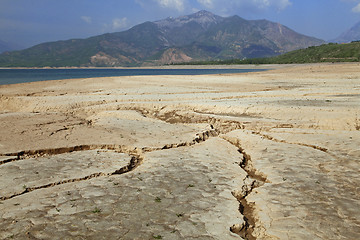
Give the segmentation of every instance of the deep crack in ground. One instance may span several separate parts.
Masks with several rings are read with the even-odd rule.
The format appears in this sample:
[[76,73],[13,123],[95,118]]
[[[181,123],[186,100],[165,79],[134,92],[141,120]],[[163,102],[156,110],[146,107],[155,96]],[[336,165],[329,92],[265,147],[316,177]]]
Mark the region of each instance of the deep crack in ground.
[[247,196],[253,192],[253,190],[259,187],[268,182],[266,176],[254,168],[250,155],[241,147],[241,142],[237,139],[231,138],[222,135],[222,138],[231,144],[238,148],[238,151],[241,155],[242,159],[239,165],[248,175],[243,179],[243,185],[241,190],[236,190],[232,192],[233,196],[240,202],[239,211],[243,215],[244,223],[242,224],[235,224],[229,228],[232,232],[237,234],[243,238],[247,240],[253,240],[257,238],[253,234],[254,230],[257,225],[257,219],[256,215],[254,211],[254,207],[255,203],[247,201]]

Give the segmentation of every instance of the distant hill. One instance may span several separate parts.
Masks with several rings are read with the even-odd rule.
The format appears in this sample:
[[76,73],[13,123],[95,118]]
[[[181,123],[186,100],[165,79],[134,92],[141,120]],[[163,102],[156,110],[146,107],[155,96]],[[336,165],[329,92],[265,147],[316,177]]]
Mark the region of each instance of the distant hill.
[[145,22],[126,31],[106,34],[85,39],[75,39],[63,41],[44,43],[21,51],[9,52],[0,55],[0,67],[15,67],[19,66],[30,67],[39,67],[50,66],[54,67],[75,66],[128,66],[155,65],[202,60],[208,60],[236,58],[249,58],[274,56],[297,49],[323,44],[322,40],[302,35],[280,24],[264,20],[248,21],[238,16],[226,17],[221,17],[206,11],[201,11],[193,14],[176,18],[169,18],[154,22]]
[[347,31],[343,33],[337,38],[330,42],[345,43],[349,43],[353,41],[360,41],[360,22],[359,22],[352,27],[352,28]]
[[290,52],[276,57],[271,58],[271,61],[278,63],[307,63],[330,62],[356,62],[360,61],[360,42],[352,42],[354,43],[342,44],[335,44],[333,43],[310,47],[306,49],[302,49],[295,51]]
[[280,64],[309,63],[332,62],[360,62],[360,41],[355,42],[344,44],[340,44],[334,43],[324,44],[320,46],[314,46],[303,49],[292,51],[278,56],[266,58],[241,59],[235,59],[220,61],[203,61],[187,63],[187,64],[198,65],[205,65],[238,64]]

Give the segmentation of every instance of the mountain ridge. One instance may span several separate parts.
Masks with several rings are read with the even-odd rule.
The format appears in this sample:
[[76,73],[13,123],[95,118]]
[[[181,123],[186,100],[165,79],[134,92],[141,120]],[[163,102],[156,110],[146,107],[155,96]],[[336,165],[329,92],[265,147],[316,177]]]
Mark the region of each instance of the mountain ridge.
[[185,61],[238,58],[245,58],[273,56],[293,50],[324,43],[324,41],[297,33],[283,25],[265,20],[246,20],[238,16],[222,17],[203,10],[196,13],[175,18],[169,18],[153,22],[147,22],[137,25],[126,31],[99,35],[85,39],[73,39],[62,41],[43,43],[24,50],[0,54],[0,66],[5,67],[23,66],[28,67],[37,67],[92,66],[97,67],[154,65],[175,63]]
[[178,17],[178,18],[169,17],[165,19],[156,21],[154,23],[161,27],[165,27],[170,28],[179,27],[190,22],[195,22],[201,25],[204,29],[208,28],[211,24],[221,22],[224,18],[225,17],[218,16],[207,11],[203,10],[199,11],[199,12],[192,14]]
[[332,41],[332,42],[343,43],[348,43],[354,41],[360,41],[360,21],[357,23],[352,27],[348,30],[343,33],[337,38]]

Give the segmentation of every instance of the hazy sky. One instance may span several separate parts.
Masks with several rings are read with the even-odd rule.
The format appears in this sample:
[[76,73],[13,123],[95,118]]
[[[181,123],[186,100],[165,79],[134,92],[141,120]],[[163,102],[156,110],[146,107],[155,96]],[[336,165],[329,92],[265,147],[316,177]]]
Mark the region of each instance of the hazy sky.
[[360,21],[360,0],[0,0],[0,40],[17,43],[26,47],[47,41],[64,40],[72,38],[84,38],[104,33],[122,31],[143,22],[158,20],[171,16],[175,17],[190,14],[203,9],[210,11],[221,16],[227,16],[238,15],[246,19],[265,19],[280,23],[287,26],[300,33],[328,40],[333,39]]

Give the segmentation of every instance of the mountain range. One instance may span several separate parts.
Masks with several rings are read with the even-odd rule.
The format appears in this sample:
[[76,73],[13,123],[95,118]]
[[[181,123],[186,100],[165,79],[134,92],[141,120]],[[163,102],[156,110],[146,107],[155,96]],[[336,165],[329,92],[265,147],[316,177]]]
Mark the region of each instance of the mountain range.
[[294,50],[326,43],[322,40],[300,34],[283,25],[265,20],[246,20],[238,16],[222,17],[206,11],[201,11],[193,14],[176,18],[170,18],[153,22],[146,22],[135,26],[127,31],[105,34],[84,39],[73,39],[65,41],[43,43],[21,51],[7,52],[0,55],[0,67],[40,67],[49,66],[53,67],[76,66],[134,66],[167,64],[192,61],[239,58],[239,59],[274,56]]

